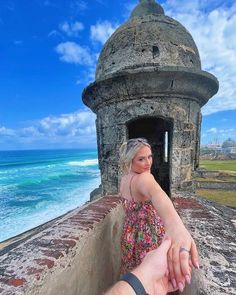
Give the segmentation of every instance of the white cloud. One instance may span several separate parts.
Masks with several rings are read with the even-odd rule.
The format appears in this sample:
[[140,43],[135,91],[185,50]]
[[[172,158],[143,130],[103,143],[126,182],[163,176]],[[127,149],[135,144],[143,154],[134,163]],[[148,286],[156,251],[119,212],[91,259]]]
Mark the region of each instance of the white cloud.
[[30,138],[41,137],[42,135],[36,127],[32,126],[28,127],[26,127],[19,130],[18,131],[18,136],[25,138]]
[[63,39],[63,34],[57,31],[57,30],[53,30],[49,32],[48,37],[61,37],[59,38]]
[[76,83],[78,85],[82,84],[85,85],[90,83],[94,81],[95,79],[96,66],[94,62],[94,65],[93,65],[86,69],[87,70],[83,72],[77,80]]
[[74,42],[63,42],[65,43],[60,43],[55,49],[58,54],[61,55],[60,58],[61,61],[69,63],[73,63],[79,65],[85,66],[85,69],[80,70],[80,74],[75,83],[78,85],[80,84],[84,84],[85,85],[94,81],[95,79],[96,63],[98,59],[99,55],[98,53],[94,53],[90,48],[80,46],[80,45]]
[[91,66],[94,62],[95,57],[91,54],[89,49],[85,47],[83,47],[78,44],[74,42],[63,42],[65,43],[60,43],[56,48],[56,52],[61,55],[60,60],[64,61],[65,62],[83,65],[87,65]]
[[202,139],[204,139],[203,138],[209,142],[213,140],[214,141],[218,141],[222,142],[229,137],[230,137],[234,138],[236,135],[236,129],[234,128],[216,128],[214,127],[207,130],[201,135]]
[[236,109],[236,88],[232,86],[236,84],[236,36],[235,32],[236,22],[236,5],[229,6],[228,8],[225,2],[213,0],[207,1],[192,0],[192,1],[185,0],[180,2],[176,0],[167,0],[164,6],[166,14],[176,19],[187,28],[193,37],[196,43],[200,53],[202,64],[202,68],[216,76],[218,79],[220,84],[220,88],[217,94],[207,104],[203,109],[203,114],[205,115],[220,111]]
[[225,134],[229,134],[228,133],[230,134],[235,131],[233,128],[230,128],[226,129],[221,129],[220,128],[219,133]]
[[39,132],[44,134],[48,136],[72,136],[72,137],[76,136],[85,135],[89,136],[95,134],[95,115],[91,111],[85,110],[81,110],[75,113],[67,114],[63,114],[59,116],[50,116],[40,120],[37,127]]
[[111,22],[107,21],[102,21],[104,22],[99,22],[95,25],[92,25],[90,28],[90,37],[92,41],[101,42],[99,43],[104,44],[111,35],[116,29],[119,25],[120,24],[112,24]]
[[63,23],[59,25],[60,30],[67,34],[70,37],[76,37],[80,34],[78,33],[84,30],[84,25],[80,22],[76,21],[78,22],[71,23],[67,22],[63,22]]
[[80,0],[75,0],[77,1],[72,1],[70,5],[71,11],[73,14],[77,14],[84,11],[88,9],[88,3],[86,1]]
[[15,135],[15,131],[12,129],[7,128],[3,126],[1,127],[0,128],[0,136],[14,136]]
[[17,148],[38,148],[42,146],[43,148],[48,147],[58,148],[67,147],[77,147],[96,146],[96,135],[95,120],[96,116],[89,109],[83,108],[74,113],[64,114],[57,116],[49,116],[42,119],[29,126],[13,130],[5,127],[0,127],[0,133],[1,147],[5,145],[7,149],[11,149],[17,146]]
[[216,134],[218,132],[217,128],[213,128],[209,129],[205,132],[212,133]]
[[107,5],[106,1],[102,0],[95,0],[96,2],[104,6],[108,6]]
[[138,4],[137,1],[128,1],[130,2],[126,2],[124,5],[124,11],[123,16],[126,20],[127,19],[130,17],[131,13],[137,4]]

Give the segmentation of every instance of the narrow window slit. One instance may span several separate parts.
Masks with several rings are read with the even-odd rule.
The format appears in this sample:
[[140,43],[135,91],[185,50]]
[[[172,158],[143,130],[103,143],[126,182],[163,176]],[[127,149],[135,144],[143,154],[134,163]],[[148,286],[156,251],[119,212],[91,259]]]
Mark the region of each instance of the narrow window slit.
[[158,46],[153,46],[152,50],[153,54],[153,58],[159,57],[160,53]]

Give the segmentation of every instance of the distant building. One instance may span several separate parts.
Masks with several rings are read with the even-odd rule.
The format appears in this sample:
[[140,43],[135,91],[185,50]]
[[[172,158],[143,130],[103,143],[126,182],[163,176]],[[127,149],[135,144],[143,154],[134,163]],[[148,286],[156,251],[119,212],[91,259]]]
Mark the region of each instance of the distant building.
[[223,142],[222,147],[223,148],[227,148],[236,147],[236,143],[233,139],[229,138],[227,140]]
[[210,149],[220,149],[221,148],[221,144],[219,143],[209,143],[211,144],[207,144],[206,147]]

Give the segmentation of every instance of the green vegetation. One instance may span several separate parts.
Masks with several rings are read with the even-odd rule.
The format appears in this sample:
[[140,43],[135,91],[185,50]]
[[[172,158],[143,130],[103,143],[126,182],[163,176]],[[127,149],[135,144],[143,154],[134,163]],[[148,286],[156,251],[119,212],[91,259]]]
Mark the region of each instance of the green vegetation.
[[213,171],[222,171],[235,172],[236,174],[236,160],[204,160],[200,161],[200,168],[205,168],[206,170]]
[[236,182],[236,175],[234,176],[225,177],[224,176],[223,181],[232,182]]
[[[231,182],[236,182],[236,160],[201,160],[200,163],[200,168],[204,168],[208,171],[221,171],[217,177],[206,177],[208,178],[201,177],[197,177],[195,181],[204,182],[211,182],[215,181],[222,182],[226,181]],[[225,205],[232,206],[236,206],[236,192],[232,190],[227,190],[207,189],[199,189],[195,191],[199,196],[219,203]]]
[[196,190],[196,192],[198,195],[209,200],[211,200],[219,203],[224,205],[231,206],[236,206],[236,192],[234,191],[225,190],[205,189],[200,189]]

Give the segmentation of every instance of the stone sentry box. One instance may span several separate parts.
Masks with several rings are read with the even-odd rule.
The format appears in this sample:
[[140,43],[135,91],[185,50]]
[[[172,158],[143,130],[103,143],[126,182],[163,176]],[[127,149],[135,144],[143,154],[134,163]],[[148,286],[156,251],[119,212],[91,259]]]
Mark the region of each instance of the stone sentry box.
[[85,88],[83,94],[83,102],[97,114],[96,126],[97,130],[97,142],[99,158],[99,165],[101,172],[103,194],[117,193],[120,173],[118,152],[121,143],[130,138],[139,137],[144,137],[148,139],[152,147],[154,158],[152,173],[163,189],[170,195],[173,189],[193,189],[192,173],[198,166],[200,142],[201,108],[218,90],[218,81],[212,74],[201,70],[201,64],[198,50],[193,39],[188,31],[177,21],[165,15],[162,7],[153,0],[143,0],[136,6],[127,22],[120,26],[107,41],[103,48],[98,61],[96,72],[96,80]]

